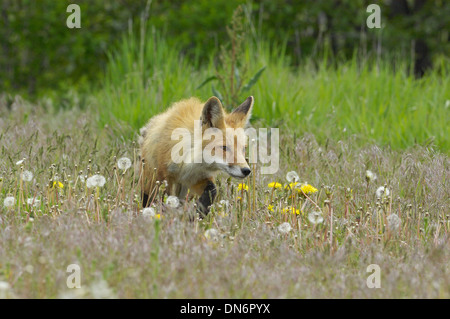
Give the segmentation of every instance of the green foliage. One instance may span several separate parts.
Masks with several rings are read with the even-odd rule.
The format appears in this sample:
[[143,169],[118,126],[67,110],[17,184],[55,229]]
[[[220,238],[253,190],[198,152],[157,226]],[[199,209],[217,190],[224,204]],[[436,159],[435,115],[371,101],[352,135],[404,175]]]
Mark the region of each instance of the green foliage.
[[[304,62],[301,67],[293,69],[283,46],[273,47],[266,41],[249,42],[242,52],[240,63],[247,66],[249,74],[255,75],[246,83],[250,90],[239,92],[239,99],[252,94],[255,98],[254,118],[262,120],[261,125],[281,128],[300,135],[309,132],[313,133],[321,143],[329,139],[336,141],[355,135],[355,142],[361,145],[372,142],[397,148],[406,148],[415,144],[435,144],[442,150],[448,150],[450,146],[448,130],[448,103],[446,94],[449,90],[448,66],[444,63],[420,80],[415,79],[408,71],[410,67],[407,63],[397,60],[395,72],[388,62],[373,63],[356,58],[338,63],[337,67],[328,64],[325,58],[318,66],[313,59]],[[217,76],[211,76],[216,68],[214,64],[214,54],[209,58],[210,62],[207,66],[197,63],[191,64],[179,54],[178,48],[167,44],[166,37],[160,37],[152,30],[144,43],[139,43],[138,38],[132,35],[124,38],[118,50],[111,54],[105,87],[98,95],[97,107],[99,111],[101,124],[121,122],[131,124],[127,134],[134,134],[149,118],[165,109],[171,104],[186,97],[196,96],[205,101],[213,94],[226,101],[228,91],[218,89],[213,85],[213,93],[206,84],[217,80]],[[143,52],[145,64],[139,66],[139,52]],[[231,102],[231,106],[237,106],[237,102]]]
[[137,128],[143,125],[153,115],[160,112],[173,102],[192,95],[192,85],[200,82],[199,74],[194,64],[189,63],[180,53],[179,47],[168,44],[166,38],[161,37],[152,26],[148,28],[142,27],[139,35],[131,33],[123,37],[119,46],[109,54],[109,61],[103,88],[97,95],[97,101],[95,105],[100,111],[100,124],[110,124],[118,120],[125,122]]
[[248,45],[249,39],[245,30],[249,26],[244,24],[244,7],[240,6],[234,11],[231,23],[227,28],[227,32],[229,39],[229,45],[221,45],[217,61],[214,65],[216,75],[207,78],[196,88],[201,88],[207,83],[211,81],[217,80],[221,90],[217,90],[212,84],[212,93],[219,98],[226,107],[231,108],[235,105],[238,105],[245,98],[243,94],[255,85],[265,69],[265,66],[258,70],[248,82],[244,84],[248,75],[248,71],[247,64],[243,63],[245,60],[245,44]]
[[66,20],[70,13],[66,12],[67,6],[74,1],[32,0],[17,1],[13,0],[3,0],[0,6],[2,13],[2,24],[0,30],[1,47],[0,60],[0,90],[15,91],[25,91],[31,94],[40,94],[49,89],[63,91],[76,85],[81,87],[97,79],[100,70],[104,67],[106,60],[106,50],[117,39],[117,35],[127,30],[129,20],[145,7],[145,1],[133,1],[107,2],[99,0],[84,0],[76,1],[81,10],[81,29],[69,29],[66,25]]
[[264,66],[256,72],[254,76],[250,79],[248,83],[242,87],[242,91],[249,91],[256,83],[262,74],[263,72],[266,68],[266,66]]
[[[270,0],[252,1],[237,0],[161,1],[139,0],[106,1],[98,0],[80,0],[76,2],[81,8],[82,29],[70,29],[66,28],[67,7],[72,1],[36,0],[3,0],[0,5],[1,11],[0,90],[43,95],[50,90],[64,91],[70,88],[89,88],[98,81],[107,61],[107,52],[112,50],[117,40],[129,30],[130,24],[136,26],[133,33],[140,27],[132,21],[142,19],[167,36],[167,43],[179,48],[186,57],[208,65],[212,52],[229,45],[229,28],[233,13],[239,5],[243,5],[242,15],[245,30],[254,40],[264,38],[275,46],[287,42],[286,51],[292,65],[301,65],[311,57],[317,62],[326,54],[331,58],[352,59],[355,51],[359,52],[362,58],[392,57],[393,53],[399,53],[403,59],[417,61],[413,71],[419,74],[434,62],[438,61],[449,52],[448,29],[448,17],[450,13],[450,3],[444,0],[428,1],[376,1],[381,7],[383,29],[368,29],[365,25],[368,14],[365,9],[373,0],[315,0],[280,2]],[[240,68],[237,77],[245,71]]]
[[247,63],[268,65],[266,72],[255,86],[252,93],[255,97],[254,115],[266,119],[266,124],[272,126],[286,125],[285,128],[299,133],[311,132],[321,141],[328,139],[336,140],[345,138],[354,134],[358,143],[376,142],[383,145],[389,145],[394,148],[405,148],[414,144],[434,143],[444,150],[449,150],[448,127],[448,93],[449,89],[448,65],[443,64],[419,81],[408,73],[409,65],[399,60],[396,63],[396,72],[392,70],[390,63],[381,62],[377,65],[368,61],[358,63],[356,58],[350,61],[339,63],[337,67],[333,67],[324,62],[316,66],[313,60],[305,61],[303,66],[292,72],[288,61],[284,60],[282,55],[270,50],[268,45],[263,46]]

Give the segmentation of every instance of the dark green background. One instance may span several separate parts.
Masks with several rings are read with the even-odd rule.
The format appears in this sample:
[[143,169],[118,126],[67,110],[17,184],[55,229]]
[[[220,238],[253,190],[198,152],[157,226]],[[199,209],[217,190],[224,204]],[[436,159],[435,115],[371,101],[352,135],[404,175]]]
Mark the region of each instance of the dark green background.
[[[211,51],[227,40],[225,27],[230,21],[233,12],[239,4],[246,4],[246,11],[254,26],[248,33],[255,38],[270,40],[275,46],[278,42],[287,41],[293,66],[300,64],[307,56],[321,57],[325,43],[329,43],[330,58],[349,59],[356,51],[369,57],[379,54],[387,57],[400,56],[413,62],[415,75],[420,76],[441,56],[448,55],[450,1],[428,0],[397,0],[393,1],[337,0],[278,1],[266,0],[249,2],[240,0],[216,0],[178,1],[151,1],[147,24],[152,25],[172,42],[179,44],[184,49],[179,53],[188,56],[198,54],[205,62]],[[107,52],[130,26],[139,27],[137,21],[143,16],[147,2],[126,0],[116,1],[92,0],[67,1],[43,0],[1,0],[0,51],[0,92],[17,92],[31,96],[43,91],[85,87],[97,80],[107,62]],[[368,15],[366,9],[369,3],[380,4],[382,12],[382,29],[369,29],[365,26]],[[66,28],[67,7],[71,2],[81,6],[81,29],[70,29]]]

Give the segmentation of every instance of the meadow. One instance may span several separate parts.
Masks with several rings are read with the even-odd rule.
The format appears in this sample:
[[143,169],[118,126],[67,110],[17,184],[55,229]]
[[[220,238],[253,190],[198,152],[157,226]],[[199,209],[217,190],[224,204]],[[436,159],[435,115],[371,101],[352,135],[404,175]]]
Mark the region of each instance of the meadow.
[[[390,62],[358,59],[336,64],[307,60],[297,69],[292,68],[282,46],[275,47],[264,41],[253,42],[242,50],[239,61],[219,64],[213,58],[221,53],[212,51],[209,63],[180,56],[178,49],[166,43],[164,38],[152,33],[143,41],[138,37],[124,37],[115,50],[111,50],[103,84],[84,97],[72,91],[63,102],[70,108],[60,107],[61,100],[46,99],[30,102],[18,96],[3,94],[0,100],[0,297],[13,298],[444,298],[450,298],[449,201],[449,95],[448,64],[442,63],[420,80],[411,76],[408,65],[398,60],[394,68]],[[159,198],[151,209],[143,210],[133,164],[137,157],[137,135],[140,127],[152,116],[176,101],[193,95],[205,100],[212,95],[221,95],[230,108],[236,99],[255,96],[253,127],[276,127],[280,129],[280,168],[277,174],[264,177],[257,168],[244,182],[221,176],[218,181],[218,196],[208,218],[191,221],[186,216],[194,210],[194,201],[179,204],[165,196],[163,182]],[[70,264],[79,264],[81,271],[81,289],[69,289],[66,284]],[[366,283],[370,264],[380,265],[381,288],[369,288]],[[238,67],[241,73],[235,71],[221,83],[216,74],[225,74],[231,65]],[[100,183],[89,182],[95,174],[105,177]],[[131,168],[118,161],[125,157],[132,162]]]

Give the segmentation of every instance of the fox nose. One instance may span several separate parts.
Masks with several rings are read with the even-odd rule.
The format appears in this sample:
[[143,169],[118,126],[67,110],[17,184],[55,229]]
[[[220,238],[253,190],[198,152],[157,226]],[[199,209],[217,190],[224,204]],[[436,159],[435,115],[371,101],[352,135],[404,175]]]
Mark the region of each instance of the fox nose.
[[252,171],[248,168],[242,168],[241,171],[244,176],[248,176],[251,172]]

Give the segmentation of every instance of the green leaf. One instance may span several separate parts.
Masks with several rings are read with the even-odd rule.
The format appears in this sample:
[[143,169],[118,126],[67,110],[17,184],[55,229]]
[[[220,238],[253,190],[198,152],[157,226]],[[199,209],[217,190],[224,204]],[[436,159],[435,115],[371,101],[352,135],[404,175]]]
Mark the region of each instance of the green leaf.
[[211,76],[209,77],[202,82],[196,89],[199,89],[209,82],[214,80],[218,78],[215,76]]
[[256,73],[250,80],[242,89],[243,92],[248,90],[256,84],[256,83],[264,71],[266,67],[266,65],[256,72]]

